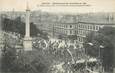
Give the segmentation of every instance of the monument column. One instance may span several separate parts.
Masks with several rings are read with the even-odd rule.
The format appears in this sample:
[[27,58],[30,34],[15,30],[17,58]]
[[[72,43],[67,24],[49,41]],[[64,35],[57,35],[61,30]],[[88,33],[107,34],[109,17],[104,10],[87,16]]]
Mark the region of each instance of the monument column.
[[26,14],[26,30],[25,37],[30,37],[30,20],[29,22],[30,18],[30,11],[27,5]]
[[32,38],[30,36],[30,10],[28,6],[28,5],[27,3],[26,15],[25,19],[26,17],[26,21],[25,24],[26,22],[25,29],[25,35],[23,43],[24,49],[26,51],[31,51],[32,49]]

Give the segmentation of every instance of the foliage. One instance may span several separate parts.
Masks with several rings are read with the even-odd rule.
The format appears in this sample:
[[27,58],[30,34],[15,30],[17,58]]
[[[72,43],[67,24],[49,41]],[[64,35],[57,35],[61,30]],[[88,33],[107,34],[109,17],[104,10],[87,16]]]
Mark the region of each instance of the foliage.
[[2,59],[2,64],[1,62],[2,66],[2,72],[9,73],[9,72],[16,73],[24,72],[25,73],[48,73],[49,71],[50,66],[52,62],[52,59],[50,58],[51,57],[45,54],[44,53],[42,50],[25,51],[20,51],[17,53],[16,54],[16,49],[11,47],[5,46],[3,51],[2,52],[2,56],[3,54]]
[[[102,61],[103,67],[104,65],[105,70],[109,71],[112,66],[113,68],[114,59],[113,61],[114,57],[115,43],[114,45],[115,41],[115,28],[113,27],[104,27],[97,32],[91,32],[86,38],[86,40],[84,44],[84,48],[86,48],[87,54],[91,55],[89,56],[99,57],[99,50],[100,52],[100,57]],[[92,43],[94,45],[89,45],[88,43]],[[101,47],[102,46],[104,47]]]
[[5,45],[2,51],[2,56],[1,65],[2,67],[1,68],[2,72],[9,72],[13,70],[14,68],[14,61],[16,58],[16,49],[15,48],[10,46],[11,44],[10,45],[6,44]]
[[[17,18],[13,20],[6,18],[4,18],[2,22],[2,27],[3,25],[2,29],[6,31],[14,32],[18,33],[22,35],[23,38],[25,34],[25,23],[21,21],[21,19],[22,18],[18,17]],[[48,38],[46,33],[44,33],[36,27],[36,26],[32,21],[30,24],[31,29],[30,27],[30,35],[33,37],[38,35],[38,33],[46,39]]]
[[68,38],[74,40],[78,39],[77,38],[77,36],[75,35],[69,35]]
[[[22,68],[18,68],[20,72],[21,71],[24,70],[22,71],[27,73],[29,73],[27,72],[32,73],[48,73],[49,68],[51,64],[51,60],[47,57],[49,56],[44,55],[42,51],[32,50],[34,51],[30,51],[20,52],[19,58],[17,60],[18,63],[22,65],[21,66]],[[23,69],[21,70],[19,69]]]

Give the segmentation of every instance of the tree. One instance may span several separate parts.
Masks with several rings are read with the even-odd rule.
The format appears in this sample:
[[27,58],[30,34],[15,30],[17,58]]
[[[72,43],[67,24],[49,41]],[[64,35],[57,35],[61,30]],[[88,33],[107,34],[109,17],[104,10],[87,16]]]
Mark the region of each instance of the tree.
[[[7,31],[14,32],[21,34],[22,37],[24,37],[25,33],[25,23],[21,21],[21,17],[17,17],[16,19],[12,20],[7,18],[3,18],[2,23],[2,29],[7,32]],[[48,39],[47,34],[42,32],[43,31],[39,30],[33,22],[30,22],[30,35],[33,37],[38,35],[38,32],[43,38]]]
[[4,18],[2,22],[2,30],[6,31],[7,33],[7,31],[14,32],[21,34],[23,37],[25,33],[25,25],[22,21],[21,23],[21,18],[19,17],[14,20],[8,19],[9,18]]
[[[99,32],[91,32],[91,33],[87,35],[86,40],[84,44],[84,46],[86,49],[88,55],[95,57],[99,57],[99,50],[100,52],[100,57],[102,61],[102,63],[106,71],[110,71],[111,69],[111,67],[113,67],[114,60],[114,56],[115,44],[114,45],[115,41],[115,28],[113,27],[103,27],[103,28],[98,31]],[[92,43],[93,45],[92,46],[87,43]],[[103,48],[101,47],[99,46],[103,46]]]
[[34,49],[33,51],[29,51],[21,52],[18,59],[17,60],[18,63],[21,64],[20,67],[18,65],[18,70],[20,70],[19,73],[21,71],[27,73],[48,73],[50,66],[52,62],[52,59],[50,58],[51,57],[43,53],[43,50],[38,50]]
[[[97,36],[98,38],[97,32],[90,32],[86,37],[85,43],[83,44],[85,49],[86,49],[86,53],[89,55],[93,56],[94,57],[98,57],[99,48],[98,50],[99,46],[99,42],[97,40]],[[90,43],[94,44],[93,45],[93,46],[89,44]]]
[[[2,63],[1,68],[2,72],[12,72],[14,68],[14,62],[16,58],[16,49],[14,48],[15,44],[14,45],[15,41],[11,41],[14,43],[12,44],[7,41],[12,38],[7,38],[7,39],[4,44],[4,48],[2,50],[2,56],[1,65]],[[5,37],[5,39],[6,39],[6,38]]]
[[72,40],[76,40],[77,38],[77,36],[75,35],[69,35],[68,38]]
[[[47,73],[48,69],[50,65],[51,60],[48,59],[46,55],[42,55],[44,54],[40,52],[43,52],[39,50],[39,51],[32,52],[25,54],[26,53],[17,54],[15,46],[17,42],[18,41],[14,41],[15,39],[12,41],[12,38],[8,36],[5,36],[5,43],[4,43],[5,45],[3,50],[2,53],[3,57],[2,55],[2,72],[6,72],[4,73],[9,72],[13,73],[17,72],[15,73],[19,72],[23,72],[28,73],[26,72],[35,73]],[[16,18],[15,20],[7,19],[9,18],[4,18],[2,22],[3,23],[2,26],[3,26],[2,29],[7,32],[15,32],[21,34],[22,37],[24,37],[25,33],[25,23],[22,22],[20,17]],[[31,34],[30,34],[33,38],[33,36],[37,36],[37,35],[39,32],[42,37],[44,35],[45,39],[47,36],[48,35],[43,33],[43,32],[36,28],[35,24],[34,23],[30,23],[31,31],[30,30]],[[18,54],[18,59],[17,57]],[[37,62],[37,66],[36,64]]]
[[62,39],[63,37],[64,36],[60,35],[59,34],[58,39]]

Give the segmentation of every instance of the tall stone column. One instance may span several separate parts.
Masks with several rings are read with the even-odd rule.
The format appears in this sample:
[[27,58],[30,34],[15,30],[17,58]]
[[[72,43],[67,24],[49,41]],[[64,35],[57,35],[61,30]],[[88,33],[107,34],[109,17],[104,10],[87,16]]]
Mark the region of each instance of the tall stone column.
[[30,37],[30,20],[29,22],[30,18],[30,11],[28,7],[27,6],[26,15],[26,30],[25,37]]
[[32,38],[30,36],[30,10],[27,4],[26,15],[26,20],[25,31],[25,35],[23,43],[24,49],[26,51],[31,51],[32,49]]

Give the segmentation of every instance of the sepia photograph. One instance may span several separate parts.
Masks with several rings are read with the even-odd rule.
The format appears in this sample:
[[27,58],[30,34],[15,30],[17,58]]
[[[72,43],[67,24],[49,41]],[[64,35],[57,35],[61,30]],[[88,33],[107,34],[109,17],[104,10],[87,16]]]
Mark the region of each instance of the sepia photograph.
[[115,1],[113,0],[0,0],[0,73],[115,73]]

